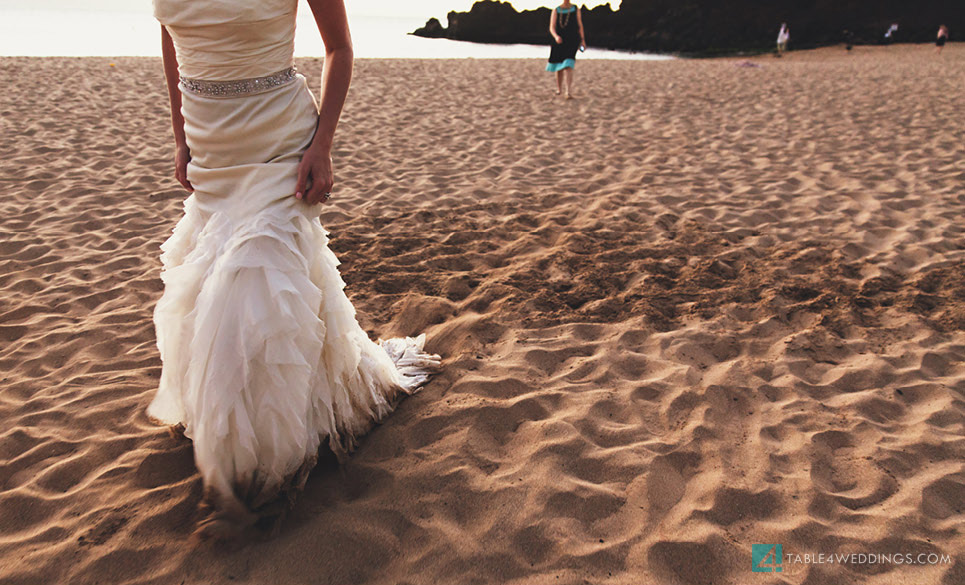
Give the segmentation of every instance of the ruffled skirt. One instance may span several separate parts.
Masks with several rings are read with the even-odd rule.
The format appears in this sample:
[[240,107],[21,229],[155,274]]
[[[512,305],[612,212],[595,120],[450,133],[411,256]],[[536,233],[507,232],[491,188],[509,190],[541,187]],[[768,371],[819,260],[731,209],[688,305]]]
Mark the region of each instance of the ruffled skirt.
[[300,488],[324,440],[341,460],[355,447],[357,438],[392,410],[397,396],[415,391],[439,365],[439,357],[424,351],[425,335],[372,342],[359,325],[337,269],[339,262],[328,246],[328,235],[317,218],[321,206],[310,206],[293,198],[297,165],[314,132],[318,106],[301,75],[295,82],[262,94],[231,98],[206,98],[185,93],[182,110],[192,159],[187,172],[195,191],[184,203],[184,214],[161,251],[164,292],[155,309],[154,320],[163,365],[159,389],[147,413],[163,423],[184,425],[184,434],[193,441],[196,463],[210,498],[255,509],[277,497],[281,491]]

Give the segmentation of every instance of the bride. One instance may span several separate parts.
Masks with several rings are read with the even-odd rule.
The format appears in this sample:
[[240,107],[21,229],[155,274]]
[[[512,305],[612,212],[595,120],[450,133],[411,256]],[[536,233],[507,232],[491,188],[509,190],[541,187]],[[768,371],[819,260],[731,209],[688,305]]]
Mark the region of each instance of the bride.
[[147,414],[164,424],[179,425],[193,442],[195,461],[203,480],[206,500],[215,510],[201,528],[210,535],[248,525],[283,495],[294,498],[314,464],[322,440],[343,462],[358,438],[393,409],[397,398],[415,391],[440,364],[440,357],[424,351],[425,335],[372,342],[358,323],[318,214],[331,195],[334,179],[331,146],[351,77],[353,53],[343,0],[308,0],[326,49],[320,105],[292,63],[297,0],[154,0],[154,14],[162,26],[162,51],[176,145],[176,177],[192,194],[184,201],[184,214],[161,249],[163,292],[153,316],[163,365],[159,388]]

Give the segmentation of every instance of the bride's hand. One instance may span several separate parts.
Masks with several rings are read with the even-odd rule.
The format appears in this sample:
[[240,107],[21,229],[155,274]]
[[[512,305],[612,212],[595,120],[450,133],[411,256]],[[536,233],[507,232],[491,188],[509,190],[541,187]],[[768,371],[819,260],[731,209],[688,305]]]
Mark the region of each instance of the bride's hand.
[[188,180],[186,175],[188,163],[191,159],[190,151],[186,145],[182,145],[177,147],[175,160],[176,166],[175,174],[177,181],[189,191],[192,192],[194,191],[193,187]]
[[318,148],[314,148],[310,146],[303,155],[298,168],[295,198],[306,201],[310,206],[328,200],[334,184],[333,164],[329,151]]

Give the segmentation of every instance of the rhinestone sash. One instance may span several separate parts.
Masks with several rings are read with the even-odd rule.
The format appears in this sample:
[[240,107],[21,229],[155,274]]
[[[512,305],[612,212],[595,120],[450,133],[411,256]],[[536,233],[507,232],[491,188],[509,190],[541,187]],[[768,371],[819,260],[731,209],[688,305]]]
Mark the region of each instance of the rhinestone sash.
[[296,70],[294,66],[284,70],[266,76],[239,80],[219,81],[195,79],[180,76],[180,88],[194,94],[209,97],[233,97],[254,94],[269,90],[291,82],[296,78]]

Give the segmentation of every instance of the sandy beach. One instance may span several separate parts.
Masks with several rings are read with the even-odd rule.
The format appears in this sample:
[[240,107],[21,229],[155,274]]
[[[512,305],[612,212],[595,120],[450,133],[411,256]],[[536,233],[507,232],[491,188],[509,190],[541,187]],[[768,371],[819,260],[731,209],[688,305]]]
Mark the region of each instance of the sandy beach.
[[[202,491],[189,444],[145,416],[161,370],[151,316],[161,292],[159,248],[180,216],[185,193],[173,178],[173,146],[160,58],[0,58],[0,516],[0,581],[3,585],[388,584],[664,584],[953,585],[965,583],[965,339],[965,45],[953,43],[938,57],[933,46],[839,47],[746,59],[578,62],[574,101],[555,97],[552,78],[536,60],[360,60],[337,137],[335,196],[321,216],[361,323],[374,339],[427,332],[429,351],[443,355],[444,370],[368,435],[346,466],[324,457],[284,525],[270,539],[216,547],[192,541]],[[792,559],[821,553],[911,555],[915,563],[803,563]],[[781,573],[752,573],[752,547],[758,543],[782,543],[785,558]],[[301,59],[296,64],[318,90],[321,60]]]

